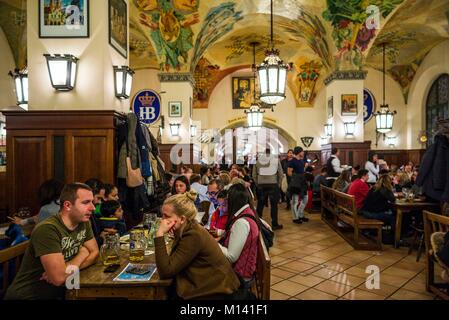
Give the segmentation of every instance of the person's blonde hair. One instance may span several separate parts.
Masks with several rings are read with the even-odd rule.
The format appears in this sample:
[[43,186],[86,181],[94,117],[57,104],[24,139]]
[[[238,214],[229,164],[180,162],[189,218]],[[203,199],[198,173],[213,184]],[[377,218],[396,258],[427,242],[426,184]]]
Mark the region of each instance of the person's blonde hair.
[[344,190],[351,180],[351,172],[348,170],[344,170],[332,185],[332,189],[335,189],[339,191],[344,192]]
[[224,186],[229,185],[231,181],[231,178],[229,174],[230,173],[222,172],[219,175],[219,179],[222,181]]
[[374,191],[379,191],[383,188],[389,190],[389,191],[393,191],[393,186],[392,181],[389,175],[390,174],[384,174],[380,176],[374,187]]
[[175,214],[180,217],[185,216],[188,221],[193,221],[197,214],[197,210],[194,203],[198,195],[198,194],[195,190],[191,189],[183,194],[178,194],[171,196],[164,201],[163,205],[171,205]]

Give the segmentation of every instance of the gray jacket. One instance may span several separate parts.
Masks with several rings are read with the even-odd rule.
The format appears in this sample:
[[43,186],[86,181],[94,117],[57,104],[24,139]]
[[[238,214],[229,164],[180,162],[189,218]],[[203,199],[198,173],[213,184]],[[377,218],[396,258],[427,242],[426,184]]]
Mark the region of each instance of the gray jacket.
[[275,184],[280,185],[282,181],[283,175],[283,171],[281,163],[277,157],[272,155],[269,157],[263,154],[259,158],[253,168],[252,176],[254,180],[258,185]]

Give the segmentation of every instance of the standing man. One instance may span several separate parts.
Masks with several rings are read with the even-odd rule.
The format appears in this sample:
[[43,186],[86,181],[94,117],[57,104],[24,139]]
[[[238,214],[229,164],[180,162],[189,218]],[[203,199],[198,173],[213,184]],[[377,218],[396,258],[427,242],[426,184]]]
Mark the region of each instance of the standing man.
[[257,185],[257,213],[259,217],[262,217],[264,206],[264,200],[267,196],[270,201],[272,225],[272,230],[278,230],[284,227],[278,223],[278,205],[280,197],[280,186],[283,176],[281,163],[278,158],[272,155],[270,149],[267,148],[264,154],[258,157],[256,164],[254,165],[252,174],[253,178]]
[[292,208],[293,222],[299,224],[306,222],[310,219],[304,217],[304,210],[307,204],[308,200],[308,186],[304,174],[307,163],[305,159],[304,150],[298,146],[293,149],[294,158],[289,162],[288,171],[287,173],[290,178],[289,191],[292,197]]
[[332,186],[334,182],[339,176],[343,171],[343,169],[341,165],[339,157],[340,153],[338,148],[332,148],[331,153],[331,155],[327,161],[326,167],[327,169],[327,179],[326,177],[328,187],[332,187]]
[[[287,178],[287,184],[290,184],[291,177],[288,174],[288,167],[289,163],[293,158],[293,150],[291,149],[289,149],[287,153],[287,157],[282,160],[281,163],[283,171]],[[287,191],[285,194],[286,205],[286,209],[289,210],[291,209],[291,196],[288,190]]]
[[69,266],[82,269],[92,265],[98,257],[99,251],[89,220],[95,208],[93,202],[94,198],[91,187],[80,183],[74,183],[65,185],[61,193],[60,200],[60,210],[58,214],[49,218],[37,225],[31,236],[31,239],[24,255],[22,264],[12,284],[8,289],[5,298],[9,300],[64,299],[66,278],[70,275],[67,271]]

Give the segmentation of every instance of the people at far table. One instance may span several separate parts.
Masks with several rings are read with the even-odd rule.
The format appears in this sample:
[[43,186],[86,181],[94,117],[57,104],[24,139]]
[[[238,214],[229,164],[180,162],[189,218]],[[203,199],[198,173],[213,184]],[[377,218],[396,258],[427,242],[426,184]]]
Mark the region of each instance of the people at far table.
[[340,151],[339,153],[339,149],[334,147],[331,151],[331,155],[327,161],[326,167],[327,169],[327,184],[330,188],[331,187],[335,181],[343,171],[344,170],[341,165],[339,157]]
[[347,193],[348,190],[351,182],[351,171],[349,170],[344,170],[339,177],[335,181],[332,186],[333,187],[331,188],[344,193]]
[[358,173],[360,169],[360,165],[356,165],[352,167],[351,172],[351,184],[354,180],[358,179]]
[[387,174],[385,174],[380,176],[374,187],[370,189],[365,199],[361,212],[364,217],[370,219],[376,219],[384,222],[385,225],[391,226],[393,231],[395,227],[395,216],[392,210],[392,206],[396,201],[390,176]]
[[360,210],[363,206],[366,197],[369,191],[369,186],[367,182],[369,178],[368,171],[365,169],[359,169],[358,179],[352,182],[348,190],[348,194],[354,196],[356,204],[356,208]]
[[123,210],[119,201],[113,200],[109,200],[102,203],[101,210],[102,217],[98,221],[98,226],[100,233],[106,229],[112,229],[116,231],[122,237],[127,231],[126,225],[123,219]]
[[171,192],[171,195],[180,194],[182,194],[188,191],[190,191],[190,184],[189,180],[186,176],[182,175],[180,176],[178,176],[174,181]]
[[115,185],[111,184],[104,184],[105,193],[104,197],[106,201],[110,200],[114,200],[119,201],[118,189]]
[[29,218],[23,219],[16,216],[13,217],[12,222],[22,226],[34,223],[35,224],[39,223],[43,221],[49,217],[58,213],[60,208],[59,198],[62,190],[64,186],[64,183],[56,179],[51,179],[46,181],[45,181],[39,186],[38,193],[38,197],[41,207],[38,214]]
[[228,191],[226,190],[222,190],[218,192],[217,198],[219,206],[214,212],[211,217],[210,220],[209,232],[213,235],[217,237],[221,237],[224,233],[228,220],[228,201],[227,203]]
[[366,161],[365,165],[365,169],[368,170],[369,179],[368,179],[367,183],[371,184],[375,184],[377,180],[379,175],[379,171],[378,156],[374,151],[370,151],[368,155],[368,161]]
[[[168,297],[172,299],[229,299],[238,290],[240,283],[230,264],[222,253],[216,241],[209,234],[206,229],[199,225],[195,219],[197,213],[194,202],[197,196],[196,191],[192,190],[183,194],[177,194],[166,199],[161,209],[162,217],[159,228],[154,239],[156,264],[160,278],[165,279],[175,278]],[[167,233],[172,234],[174,238],[170,255],[168,255],[164,237]]]
[[327,167],[324,167],[322,168],[321,169],[320,174],[315,176],[313,184],[313,192],[318,198],[321,191],[321,187],[319,186],[323,185],[326,186]]
[[60,210],[58,214],[50,217],[37,225],[32,234],[30,242],[25,252],[21,266],[13,282],[6,292],[5,300],[63,299],[65,292],[65,283],[70,274],[66,273],[70,265],[74,270],[86,268],[94,263],[98,257],[99,251],[89,220],[95,208],[93,202],[94,198],[91,187],[80,183],[66,184],[60,195]]

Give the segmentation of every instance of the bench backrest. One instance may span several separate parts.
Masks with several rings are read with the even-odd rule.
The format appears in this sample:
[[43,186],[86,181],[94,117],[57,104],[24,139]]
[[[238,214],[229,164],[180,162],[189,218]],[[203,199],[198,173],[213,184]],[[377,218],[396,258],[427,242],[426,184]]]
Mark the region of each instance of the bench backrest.
[[259,234],[258,249],[256,269],[255,290],[256,295],[258,299],[263,300],[270,300],[271,264],[271,260],[266,247],[263,239],[262,234]]
[[14,262],[15,272],[16,274],[20,267],[21,261],[26,249],[28,248],[29,240],[16,245],[0,251],[0,265],[2,266],[3,274],[3,278],[2,285],[0,289],[0,296],[4,295],[9,285],[10,272],[10,268],[11,262]]
[[350,195],[328,187],[321,185],[321,192],[322,206],[331,211],[335,214],[344,215],[348,219],[352,219],[356,224],[358,221],[358,215],[354,196]]
[[430,236],[435,232],[449,232],[449,217],[429,212],[430,211],[423,211],[424,220],[424,224],[425,242],[427,253],[431,249]]

